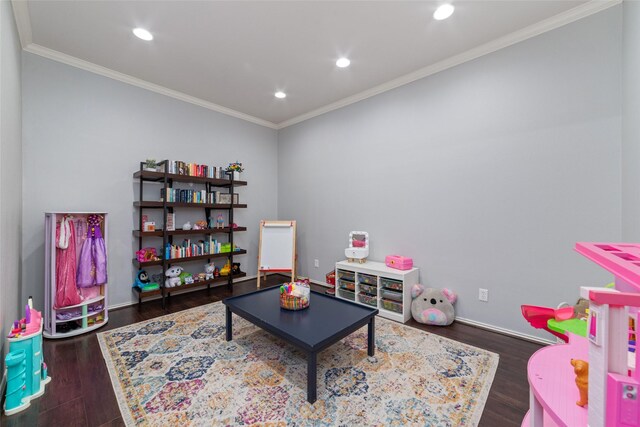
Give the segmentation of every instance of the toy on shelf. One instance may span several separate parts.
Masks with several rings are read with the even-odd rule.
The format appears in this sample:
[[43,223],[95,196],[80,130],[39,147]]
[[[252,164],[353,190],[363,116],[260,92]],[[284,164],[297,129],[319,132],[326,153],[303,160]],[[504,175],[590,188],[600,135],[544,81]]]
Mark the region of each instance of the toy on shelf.
[[139,262],[143,262],[156,261],[160,259],[157,255],[157,252],[155,248],[151,247],[146,247],[148,248],[143,248],[137,251],[136,252],[136,257]]
[[213,263],[207,263],[209,264],[205,264],[205,280],[209,280],[214,278],[214,272],[216,268],[215,264]]
[[169,288],[181,285],[181,280],[180,276],[183,271],[183,268],[178,266],[174,266],[166,270],[165,276],[166,274],[165,287]]
[[207,223],[207,222],[203,220],[198,220],[200,221],[196,221],[193,226],[193,230],[204,230],[208,228]]
[[579,391],[580,398],[578,402],[575,403],[579,406],[583,407],[588,404],[588,371],[589,365],[587,361],[576,359],[571,359],[570,362],[574,369],[576,376],[575,381]]
[[237,263],[235,261],[232,265],[232,273],[233,275],[242,273],[241,269],[240,268],[241,263]]
[[179,276],[181,284],[181,285],[194,283],[193,282],[193,278],[191,273],[184,271],[182,271]]
[[355,262],[356,260],[360,263],[365,263],[367,258],[369,254],[369,236],[367,232],[356,231],[352,231],[349,235],[349,247],[345,249],[345,255],[349,262]]
[[221,212],[217,216],[215,227],[217,229],[225,228],[224,227],[224,218]]
[[189,220],[182,226],[182,230],[188,231],[192,230],[192,226]]
[[310,288],[308,284],[303,282],[291,282],[281,285],[280,290],[280,307],[287,310],[301,310],[310,306]]
[[429,288],[425,288],[423,285],[417,284],[411,288],[411,295],[412,299],[411,308],[411,313],[413,317],[417,322],[430,325],[446,326],[452,324],[455,318],[455,311],[453,306],[458,296],[452,291],[445,288],[441,289]]
[[413,266],[413,262],[412,258],[402,256],[398,255],[389,255],[385,257],[385,263],[388,267],[400,270],[410,270]]
[[139,270],[136,277],[133,287],[137,287],[144,291],[156,290],[159,289],[159,283],[155,282],[151,282],[148,273],[144,270]]
[[220,275],[223,276],[228,276],[230,273],[231,275],[231,265],[229,260],[227,260],[227,261],[220,271]]

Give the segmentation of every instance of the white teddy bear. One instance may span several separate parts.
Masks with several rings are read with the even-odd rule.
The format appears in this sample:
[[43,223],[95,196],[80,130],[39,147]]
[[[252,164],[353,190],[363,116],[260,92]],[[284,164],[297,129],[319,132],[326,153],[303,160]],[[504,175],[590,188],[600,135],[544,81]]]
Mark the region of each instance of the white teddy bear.
[[214,263],[207,263],[209,264],[205,264],[205,280],[213,279],[214,278],[214,274],[215,268],[216,268]]
[[167,278],[165,281],[165,287],[169,288],[177,286],[181,284],[180,274],[183,272],[183,268],[178,266],[173,266],[167,270],[165,274]]

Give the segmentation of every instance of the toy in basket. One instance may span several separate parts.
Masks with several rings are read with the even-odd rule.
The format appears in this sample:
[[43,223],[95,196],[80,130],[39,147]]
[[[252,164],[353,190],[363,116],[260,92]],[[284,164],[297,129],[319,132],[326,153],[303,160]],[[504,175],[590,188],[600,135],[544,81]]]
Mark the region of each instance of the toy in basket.
[[310,293],[310,288],[308,284],[301,282],[292,282],[281,285],[280,290],[280,307],[289,310],[301,310],[309,307]]

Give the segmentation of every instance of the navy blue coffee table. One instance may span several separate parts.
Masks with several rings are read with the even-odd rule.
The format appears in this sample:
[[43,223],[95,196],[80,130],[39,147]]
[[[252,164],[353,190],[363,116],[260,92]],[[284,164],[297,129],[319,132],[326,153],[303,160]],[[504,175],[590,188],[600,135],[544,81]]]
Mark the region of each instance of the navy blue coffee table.
[[279,287],[274,287],[238,296],[226,298],[222,301],[226,306],[226,341],[232,341],[232,312],[263,329],[295,346],[307,354],[307,401],[314,403],[317,397],[317,353],[368,324],[368,355],[373,356],[375,351],[374,320],[378,310],[313,291],[310,297],[310,307],[297,311],[281,309],[279,305]]

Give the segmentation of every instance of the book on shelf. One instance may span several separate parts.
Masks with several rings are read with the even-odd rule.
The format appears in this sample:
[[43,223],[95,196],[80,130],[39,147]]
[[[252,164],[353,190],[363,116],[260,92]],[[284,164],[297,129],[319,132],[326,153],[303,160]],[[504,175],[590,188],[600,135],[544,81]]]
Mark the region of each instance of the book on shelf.
[[[200,240],[196,242],[192,242],[191,239],[184,239],[182,243],[172,245],[168,243],[165,249],[165,257],[167,260],[194,257],[197,256],[218,254],[223,253],[227,253],[231,251],[231,247],[230,243],[226,243],[220,242],[212,237],[210,237],[206,240]],[[234,244],[234,251],[238,249]]]
[[169,202],[170,203],[213,203],[214,197],[213,193],[209,193],[205,190],[176,189],[172,188],[165,189],[161,187],[160,192],[160,200]]
[[194,163],[188,163],[177,160],[168,160],[166,166],[165,165],[167,173],[173,174],[190,176],[208,178],[218,178],[225,179],[226,177],[224,168],[220,167],[205,165]]

